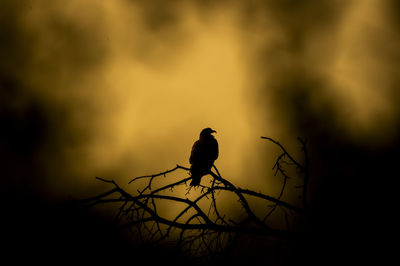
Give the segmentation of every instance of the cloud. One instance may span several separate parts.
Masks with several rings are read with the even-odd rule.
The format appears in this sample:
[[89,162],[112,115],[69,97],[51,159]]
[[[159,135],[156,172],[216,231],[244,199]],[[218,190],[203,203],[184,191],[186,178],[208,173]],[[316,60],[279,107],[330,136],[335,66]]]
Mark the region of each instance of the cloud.
[[[32,141],[36,146],[30,150],[27,160],[34,169],[29,168],[21,174],[11,169],[9,175],[19,175],[20,182],[50,197],[84,193],[94,182],[94,176],[115,178],[123,182],[128,181],[133,176],[164,170],[178,163],[187,164],[192,143],[197,139],[201,129],[210,126],[217,129],[221,148],[220,167],[233,181],[250,182],[241,178],[243,173],[257,176],[259,166],[263,164],[258,148],[260,135],[257,131],[257,121],[249,104],[247,94],[251,84],[246,51],[246,43],[240,32],[240,13],[235,4],[229,7],[209,9],[206,17],[196,4],[176,4],[161,11],[152,5],[123,1],[116,1],[103,3],[71,1],[67,3],[39,1],[31,4],[10,7],[10,20],[16,20],[13,30],[16,46],[10,41],[6,55],[10,55],[8,62],[13,62],[13,56],[25,51],[18,68],[11,68],[9,64],[4,64],[5,72],[9,75],[3,79],[17,84],[17,99],[26,99],[20,111],[27,116],[32,113],[31,108],[37,108],[37,120],[13,117],[18,113],[11,105],[4,105],[4,119],[20,121],[17,130],[24,131],[26,120],[40,128],[39,133],[32,135]],[[28,173],[34,173],[32,179],[27,178]],[[251,183],[255,185],[261,180],[255,179]],[[8,126],[9,135],[14,130]],[[21,19],[17,19],[17,14],[22,13]],[[9,27],[4,26],[3,30],[8,31]],[[150,16],[155,11],[158,15]]]

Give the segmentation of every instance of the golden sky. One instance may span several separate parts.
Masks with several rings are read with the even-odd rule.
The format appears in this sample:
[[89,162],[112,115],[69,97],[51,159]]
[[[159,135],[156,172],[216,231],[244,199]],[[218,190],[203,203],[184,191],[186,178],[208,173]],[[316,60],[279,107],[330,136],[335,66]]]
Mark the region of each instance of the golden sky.
[[260,139],[261,135],[278,139],[296,155],[300,155],[296,136],[304,137],[303,127],[311,128],[309,123],[302,123],[305,117],[318,117],[324,126],[355,143],[369,142],[380,145],[396,137],[398,114],[397,93],[394,87],[398,76],[399,30],[394,22],[389,1],[369,0],[337,1],[305,1],[296,4],[291,1],[224,1],[220,4],[203,3],[199,1],[99,1],[93,0],[4,2],[1,30],[7,41],[2,45],[1,80],[12,80],[19,89],[12,93],[4,92],[3,109],[22,118],[34,108],[44,124],[39,141],[35,144],[32,162],[27,163],[41,179],[29,181],[48,195],[80,195],[97,186],[94,176],[114,179],[124,185],[134,176],[155,173],[172,168],[177,164],[187,166],[191,146],[203,128],[211,127],[217,131],[216,137],[220,146],[220,156],[216,164],[224,177],[241,186],[260,189],[267,194],[276,195],[281,180],[272,176],[271,170],[277,151]]

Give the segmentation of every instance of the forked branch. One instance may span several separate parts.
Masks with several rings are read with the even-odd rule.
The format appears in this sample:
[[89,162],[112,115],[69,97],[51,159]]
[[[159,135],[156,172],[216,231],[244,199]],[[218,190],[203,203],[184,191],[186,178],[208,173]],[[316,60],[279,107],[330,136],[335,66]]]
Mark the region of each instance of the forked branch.
[[[214,170],[209,173],[212,178],[209,184],[199,186],[201,193],[190,193],[194,187],[190,187],[187,183],[191,178],[188,174],[189,168],[179,165],[171,169],[155,174],[137,177],[130,180],[129,184],[138,184],[139,180],[145,180],[145,185],[135,193],[131,193],[122,188],[114,180],[96,179],[108,183],[113,186],[109,191],[80,202],[90,206],[102,204],[120,204],[115,221],[121,228],[129,228],[135,231],[141,239],[149,241],[159,242],[169,238],[175,238],[178,246],[197,254],[204,252],[216,252],[224,250],[240,234],[250,234],[272,236],[282,238],[295,238],[301,232],[295,232],[290,229],[287,213],[293,213],[298,216],[303,216],[307,201],[306,197],[308,181],[308,156],[305,142],[299,138],[305,158],[304,165],[295,160],[279,142],[267,137],[261,137],[278,146],[282,152],[278,157],[274,165],[275,175],[279,174],[283,175],[283,184],[278,198],[248,189],[244,189],[236,186],[223,177],[214,164]],[[288,177],[285,168],[293,165],[303,173],[303,206],[301,207],[282,200],[282,196],[285,190]],[[231,215],[224,213],[219,209],[219,193],[224,193],[236,197],[243,214],[239,220]],[[274,228],[267,223],[267,219],[278,207],[285,209],[285,219],[286,229]],[[270,209],[264,218],[257,215],[246,197],[254,197],[265,202],[265,209]],[[176,214],[169,216],[159,211],[161,202],[171,204],[177,204],[181,207]],[[174,193],[173,189],[179,186],[185,186],[187,192],[184,196]],[[170,178],[170,182],[165,185],[158,185],[161,177]],[[177,179],[169,176],[173,173],[178,174],[183,170],[184,177]],[[188,196],[192,196],[191,200]]]

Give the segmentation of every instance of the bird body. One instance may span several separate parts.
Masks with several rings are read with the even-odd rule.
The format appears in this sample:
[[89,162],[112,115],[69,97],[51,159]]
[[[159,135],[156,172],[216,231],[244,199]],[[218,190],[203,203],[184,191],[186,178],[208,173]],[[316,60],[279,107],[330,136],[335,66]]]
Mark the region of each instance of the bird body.
[[210,128],[206,128],[201,131],[199,140],[196,141],[193,145],[189,161],[191,165],[190,171],[192,177],[191,186],[199,185],[202,177],[210,172],[214,162],[218,157],[219,152],[218,147],[218,143],[212,134],[216,132]]

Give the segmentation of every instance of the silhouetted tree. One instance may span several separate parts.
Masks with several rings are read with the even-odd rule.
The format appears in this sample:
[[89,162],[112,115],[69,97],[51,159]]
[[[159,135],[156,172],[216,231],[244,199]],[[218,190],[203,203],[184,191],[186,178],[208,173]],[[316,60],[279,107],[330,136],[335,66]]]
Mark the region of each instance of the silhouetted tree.
[[[209,185],[189,186],[188,181],[192,180],[190,175],[180,180],[173,180],[161,186],[159,181],[169,177],[171,173],[183,171],[187,174],[191,169],[177,164],[173,169],[155,174],[137,177],[131,180],[128,184],[138,184],[144,180],[144,185],[134,193],[128,192],[114,181],[96,177],[103,182],[108,183],[113,187],[108,191],[80,202],[90,206],[104,204],[119,204],[114,221],[120,228],[129,228],[140,238],[148,242],[159,243],[166,241],[173,242],[180,248],[193,255],[206,253],[214,254],[228,250],[233,246],[238,236],[245,235],[270,236],[285,239],[295,239],[303,233],[301,227],[291,226],[290,223],[305,219],[308,206],[307,199],[309,176],[309,161],[307,151],[306,142],[298,137],[304,157],[302,164],[297,160],[277,141],[268,137],[260,137],[279,147],[281,153],[277,158],[273,167],[275,176],[279,175],[283,178],[282,185],[278,197],[274,197],[252,190],[238,187],[223,177],[214,165],[210,174],[212,178]],[[302,180],[302,203],[297,206],[281,200],[289,177],[287,167],[295,167],[297,173]],[[236,210],[241,210],[241,218],[229,217],[222,213],[219,207],[219,194],[222,192],[228,193],[238,198]],[[160,202],[178,203],[183,206],[179,213],[172,218],[161,214]],[[284,229],[271,227],[268,218],[278,208],[284,211]],[[266,215],[262,217],[254,212],[254,207],[249,202],[249,197],[253,197],[265,202]],[[173,189],[179,186],[186,186],[186,194],[182,197],[177,196]],[[196,187],[202,192],[192,200],[187,197],[192,189],[196,191]]]

